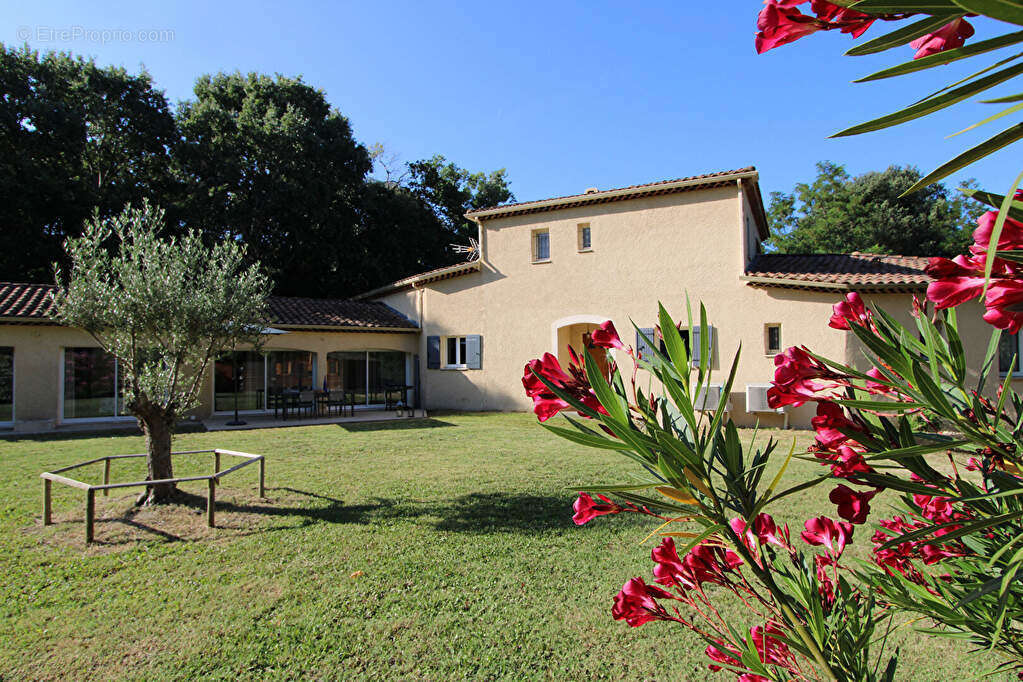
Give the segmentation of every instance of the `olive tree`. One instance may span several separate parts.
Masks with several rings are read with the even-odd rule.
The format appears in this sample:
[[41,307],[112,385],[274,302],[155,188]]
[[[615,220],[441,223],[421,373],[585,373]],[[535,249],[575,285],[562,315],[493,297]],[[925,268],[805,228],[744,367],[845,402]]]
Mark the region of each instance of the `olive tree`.
[[[172,478],[171,442],[177,418],[199,404],[198,395],[212,358],[243,344],[258,347],[265,324],[269,280],[256,265],[246,265],[243,245],[229,239],[208,247],[196,231],[179,238],[161,238],[165,211],[146,202],[139,208],[129,207],[111,219],[93,218],[80,235],[65,241],[70,268],[65,277],[57,266],[53,318],[62,324],[82,329],[91,334],[102,348],[117,358],[125,409],[136,417],[146,440],[149,481]],[[138,504],[162,503],[174,498],[174,484],[149,485]]]

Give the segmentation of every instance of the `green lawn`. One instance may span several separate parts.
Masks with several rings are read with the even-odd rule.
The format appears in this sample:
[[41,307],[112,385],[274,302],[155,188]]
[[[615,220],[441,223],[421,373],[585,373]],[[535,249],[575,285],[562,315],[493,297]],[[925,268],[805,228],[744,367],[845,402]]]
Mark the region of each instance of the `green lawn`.
[[[179,435],[175,449],[230,448],[267,455],[267,500],[256,499],[254,466],[229,476],[219,491],[221,529],[206,529],[201,496],[190,506],[131,513],[132,492],[97,500],[96,546],[83,548],[83,493],[55,485],[54,527],[41,526],[41,471],[100,455],[140,451],[141,439],[133,436],[0,440],[0,559],[3,633],[0,637],[0,679],[52,679],[511,678],[707,679],[703,646],[679,627],[655,623],[634,630],[610,618],[611,598],[629,576],[651,574],[650,541],[639,544],[652,526],[634,514],[602,519],[580,528],[571,523],[572,484],[624,481],[631,464],[620,456],[575,446],[546,434],[529,414],[449,415],[392,425],[317,426]],[[962,647],[906,633],[898,679],[948,680],[978,669]],[[823,487],[793,499],[774,513],[796,525],[811,515],[834,512]],[[176,474],[207,472],[210,460],[180,459]],[[114,480],[139,479],[141,464],[115,464]],[[809,435],[792,431],[774,434],[804,447]],[[798,463],[788,479],[814,474],[817,465]],[[854,549],[862,553],[867,538],[861,527]],[[204,496],[205,481],[184,488]],[[88,472],[98,483],[100,466]]]

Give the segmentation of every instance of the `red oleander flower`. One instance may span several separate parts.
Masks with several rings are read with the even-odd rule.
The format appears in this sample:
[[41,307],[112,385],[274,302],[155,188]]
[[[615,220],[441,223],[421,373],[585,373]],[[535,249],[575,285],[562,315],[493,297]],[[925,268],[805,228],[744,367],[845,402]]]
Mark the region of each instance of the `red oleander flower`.
[[[788,405],[799,406],[808,401],[825,400],[832,396],[841,385],[837,380],[841,378],[825,365],[811,356],[804,348],[790,347],[783,353],[775,356],[775,377],[771,387],[768,391],[768,404],[772,409]],[[830,379],[826,382],[818,381],[820,379]]]
[[525,366],[522,381],[527,396],[534,400],[534,412],[542,423],[562,410],[571,408],[569,404],[551,391],[535,374],[541,375],[555,386],[566,391],[574,398],[591,409],[603,414],[608,414],[594,394],[584,371],[576,365],[569,365],[569,374],[564,371],[556,357],[546,352],[542,358],[529,361]]
[[760,513],[754,519],[753,524],[747,524],[745,520],[740,517],[736,517],[729,522],[730,527],[750,550],[754,552],[757,545],[774,545],[783,549],[790,549],[788,526],[779,527],[770,515],[766,513]]
[[599,516],[618,513],[622,511],[621,507],[606,497],[598,494],[598,498],[604,503],[596,503],[589,494],[580,491],[579,496],[573,505],[574,512],[573,519],[576,525],[582,525],[590,521]]
[[[975,255],[982,255],[986,254],[997,218],[999,211],[991,210],[981,215],[977,221],[978,226],[973,233],[974,244],[970,248],[970,252]],[[1023,249],[1023,223],[1007,217],[999,237],[997,250],[1006,250]],[[1013,199],[1023,202],[1023,190],[1017,190]]]
[[655,581],[661,584],[676,586],[686,590],[695,589],[704,583],[723,584],[725,580],[725,572],[734,571],[744,562],[734,552],[705,544],[701,544],[692,549],[683,559],[679,558],[672,537],[665,537],[659,546],[652,550],[651,557],[655,563],[654,571]]
[[818,554],[814,556],[816,575],[819,585],[819,590],[825,605],[830,606],[834,600],[834,588],[833,571],[828,569],[837,562],[831,556]]
[[845,435],[839,428],[855,431],[863,431],[862,427],[846,417],[842,407],[835,403],[827,401],[819,401],[817,407],[817,416],[811,419],[811,424],[816,433],[816,440],[823,449],[833,449],[849,440],[849,436]]
[[1016,279],[993,279],[990,284],[986,293],[984,304],[987,309],[983,316],[984,320],[996,328],[1006,331],[1010,334],[1016,334],[1023,326],[1023,281]]
[[869,502],[880,490],[876,489],[864,492],[856,492],[844,484],[840,484],[829,494],[829,500],[837,506],[838,516],[853,524],[864,524],[870,511]]
[[850,323],[869,328],[872,323],[872,313],[867,310],[859,294],[855,292],[847,294],[845,300],[833,305],[833,314],[829,320],[829,327],[841,330],[850,330]]
[[590,341],[593,347],[609,349],[620,349],[625,348],[618,334],[612,321],[608,320],[603,323],[590,333]]
[[812,0],[811,5],[813,16],[804,14],[797,8],[808,0],[765,0],[765,6],[758,16],[755,46],[758,53],[762,53],[774,48],[794,41],[821,30],[838,30],[858,38],[872,24],[876,17],[830,3],[823,0]]
[[612,609],[612,615],[615,620],[624,620],[633,628],[655,620],[673,620],[665,608],[658,603],[655,599],[663,598],[674,599],[673,595],[666,591],[655,586],[647,585],[642,578],[637,577],[627,581],[619,593],[615,596]]
[[873,473],[874,471],[866,462],[862,452],[847,445],[843,445],[838,448],[837,453],[829,459],[832,469],[832,475],[840,478],[855,479],[856,475],[860,473]]
[[837,522],[823,516],[807,520],[804,525],[806,530],[801,533],[803,540],[812,546],[824,546],[836,560],[843,552],[847,543],[852,540],[853,530],[853,525],[847,522]]
[[913,58],[918,59],[950,49],[962,47],[966,39],[972,37],[975,31],[971,24],[962,17],[947,24],[937,31],[923,36],[910,42],[910,47],[916,50]]
[[[743,667],[738,657],[741,656],[741,652],[737,649],[727,644],[722,640],[718,640],[716,645],[708,645],[705,651],[706,655],[712,660],[718,663],[738,667]],[[711,664],[708,666],[711,671],[717,672],[723,668],[719,665]]]

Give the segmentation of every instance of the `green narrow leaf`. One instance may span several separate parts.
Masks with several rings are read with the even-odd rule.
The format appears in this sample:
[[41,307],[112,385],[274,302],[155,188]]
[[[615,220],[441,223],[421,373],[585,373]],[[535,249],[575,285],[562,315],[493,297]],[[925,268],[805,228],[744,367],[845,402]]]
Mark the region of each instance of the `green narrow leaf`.
[[978,14],[1018,25],[1023,25],[1023,6],[1013,0],[953,0],[955,4],[968,12]]
[[904,192],[899,196],[906,196],[933,183],[941,180],[955,172],[1023,138],[1023,123],[1019,123],[958,155],[930,173]]
[[921,36],[934,32],[953,20],[963,16],[962,12],[956,13],[943,13],[920,20],[891,32],[858,45],[848,50],[844,55],[849,56],[858,56],[876,53],[895,47],[906,44]]
[[849,8],[872,14],[884,14],[910,12],[919,12],[930,13],[955,11],[960,8],[951,0],[894,0],[860,0],[860,2],[852,3]]
[[1023,171],[1015,179],[1012,185],[1004,198],[990,236],[990,241],[986,257],[984,274],[985,278],[984,292],[986,292],[989,284],[998,244],[1003,227],[1008,214],[1012,199],[1014,197],[1016,190],[1023,181]]
[[894,77],[942,65],[1012,45],[1023,41],[1023,31],[1019,31],[952,49],[905,62],[896,66],[887,68],[853,81],[858,83]]
[[613,450],[621,450],[626,449],[624,444],[620,441],[616,441],[596,435],[589,435],[570,429],[555,426],[544,423],[541,426],[556,435],[570,441],[589,447]]
[[690,362],[689,355],[681,336],[674,322],[663,305],[659,301],[659,322],[662,332],[662,336],[668,356],[675,365],[678,372],[689,371]]
[[620,424],[627,426],[629,421],[626,407],[622,398],[613,392],[592,355],[587,348],[584,352],[587,378],[599,402],[608,411],[610,416]]
[[880,412],[896,412],[920,409],[927,406],[917,402],[878,401],[872,400],[844,399],[835,400],[838,404],[848,407],[863,410],[868,410]]
[[1023,102],[1007,108],[972,125],[946,137],[946,139],[957,136],[961,134],[979,127],[986,124],[1023,109]]
[[846,129],[832,135],[831,137],[841,137],[855,135],[878,130],[901,124],[932,113],[964,100],[977,93],[998,85],[1023,73],[1023,64],[1016,64],[932,98],[922,101],[898,111]]
[[[986,191],[970,188],[960,187],[960,192],[999,211],[1006,196]],[[1023,201],[1013,199],[1010,209],[1010,217],[1018,221],[1023,221]]]
[[981,103],[997,104],[1023,101],[1023,93],[1014,95],[990,99],[978,100]]
[[868,461],[872,460],[887,459],[896,460],[911,457],[917,457],[958,447],[971,442],[966,440],[955,440],[955,441],[927,444],[920,444],[902,448],[894,449],[871,455],[865,458]]

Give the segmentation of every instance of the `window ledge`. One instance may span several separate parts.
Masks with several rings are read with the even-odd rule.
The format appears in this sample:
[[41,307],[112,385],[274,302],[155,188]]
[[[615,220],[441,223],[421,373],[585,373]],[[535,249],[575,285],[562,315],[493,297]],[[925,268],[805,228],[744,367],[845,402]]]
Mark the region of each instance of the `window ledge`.
[[533,260],[531,264],[547,264],[552,262],[552,260],[548,258],[548,259]]
[[578,249],[578,253],[591,253],[595,250],[591,247],[592,248],[586,248]]
[[468,369],[468,365],[445,365],[440,368],[442,370],[448,370],[459,371]]

